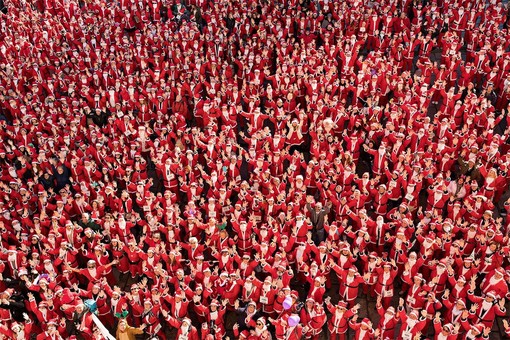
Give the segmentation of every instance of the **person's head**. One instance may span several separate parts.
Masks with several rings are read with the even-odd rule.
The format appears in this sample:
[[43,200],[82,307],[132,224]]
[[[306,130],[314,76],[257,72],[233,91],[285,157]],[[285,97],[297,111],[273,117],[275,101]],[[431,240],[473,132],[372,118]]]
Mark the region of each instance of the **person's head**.
[[50,335],[54,335],[58,332],[56,323],[53,321],[49,321],[47,324],[47,333]]
[[264,317],[260,317],[259,319],[258,317],[256,324],[256,328],[260,329],[259,330],[264,328],[266,326],[265,319]]
[[503,268],[499,267],[501,268],[496,269],[494,273],[494,277],[496,280],[500,280],[504,277],[504,273]]
[[94,285],[92,288],[92,293],[95,295],[99,294],[100,290],[100,286],[98,285]]
[[450,335],[452,333],[453,329],[453,328],[452,324],[448,323],[443,326],[441,330],[441,335],[446,337]]
[[253,314],[254,313],[256,308],[256,304],[252,301],[250,302],[249,302],[247,307],[247,311],[249,314]]
[[127,329],[128,325],[127,321],[125,320],[121,320],[120,322],[119,320],[119,325],[118,327],[121,332],[123,332]]
[[487,294],[485,297],[484,301],[491,304],[495,302],[496,298],[496,296],[495,292],[492,291],[488,293]]
[[80,304],[76,305],[75,309],[78,314],[82,313],[83,312],[85,307],[84,304]]
[[462,299],[458,299],[456,302],[456,309],[460,310],[464,310],[466,307],[465,303],[464,302]]
[[390,265],[392,264],[387,263],[383,265],[383,271],[386,272],[390,272],[392,266]]

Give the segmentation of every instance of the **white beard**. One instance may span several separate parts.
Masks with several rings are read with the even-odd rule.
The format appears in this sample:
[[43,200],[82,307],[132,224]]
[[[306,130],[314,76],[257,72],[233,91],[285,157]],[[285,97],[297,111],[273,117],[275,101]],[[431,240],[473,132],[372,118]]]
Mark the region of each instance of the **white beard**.
[[488,303],[485,299],[482,303],[481,308],[485,310],[488,310],[492,308],[493,307],[493,303],[489,302]]
[[493,275],[489,281],[490,285],[494,285],[501,281],[504,278],[496,279]]
[[45,268],[46,272],[50,274],[55,272],[53,265],[50,263],[51,264],[45,264],[44,266],[44,270]]
[[407,327],[408,325],[409,329],[411,329],[415,326],[418,321],[418,319],[414,319],[408,318],[407,321]]
[[15,170],[13,170],[9,169],[9,175],[14,178],[17,178],[18,176]]
[[260,329],[261,328],[256,327],[255,330],[255,332],[257,336],[261,336],[264,331],[266,330],[266,326],[264,326],[264,327]]
[[16,337],[16,339],[20,340],[24,340],[26,339],[25,334],[23,330],[21,330],[15,335]]
[[218,311],[210,311],[210,318],[213,322],[214,321],[218,318]]
[[123,230],[126,228],[126,221],[124,220],[122,220],[118,222],[119,228]]
[[297,250],[296,255],[296,259],[300,262],[302,261],[303,255],[305,248],[300,246]]
[[180,329],[181,331],[181,336],[183,336],[187,335],[189,331],[189,327],[186,325],[181,325]]

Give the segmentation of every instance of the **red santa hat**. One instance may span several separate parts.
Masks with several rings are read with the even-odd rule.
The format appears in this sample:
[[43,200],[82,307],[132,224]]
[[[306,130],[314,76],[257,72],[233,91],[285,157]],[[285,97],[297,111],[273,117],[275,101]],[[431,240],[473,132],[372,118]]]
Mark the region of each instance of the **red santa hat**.
[[471,327],[471,330],[475,331],[477,334],[478,332],[478,334],[483,332],[485,328],[484,324],[480,323],[476,324]]
[[346,309],[348,305],[347,303],[343,301],[339,301],[336,307],[336,308],[343,309],[341,308]]
[[495,299],[497,298],[497,295],[495,291],[490,291],[485,295],[488,297]]
[[503,268],[501,267],[499,267],[495,269],[495,273],[500,275],[503,276],[505,275],[505,272]]
[[453,330],[453,325],[450,323],[448,323],[444,325],[443,328],[444,329],[449,332],[452,332]]

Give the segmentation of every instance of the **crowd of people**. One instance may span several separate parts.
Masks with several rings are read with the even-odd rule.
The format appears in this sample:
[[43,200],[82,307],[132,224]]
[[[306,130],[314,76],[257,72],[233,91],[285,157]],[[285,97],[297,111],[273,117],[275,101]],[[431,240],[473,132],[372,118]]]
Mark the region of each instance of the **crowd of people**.
[[[449,0],[344,0],[218,1],[196,0],[6,0],[0,16],[0,238],[0,339],[133,339],[137,337],[188,339],[426,339],[489,339],[510,331],[505,310],[510,279],[508,211],[510,103],[509,7],[501,1]],[[360,307],[362,299],[376,304],[377,318]]]

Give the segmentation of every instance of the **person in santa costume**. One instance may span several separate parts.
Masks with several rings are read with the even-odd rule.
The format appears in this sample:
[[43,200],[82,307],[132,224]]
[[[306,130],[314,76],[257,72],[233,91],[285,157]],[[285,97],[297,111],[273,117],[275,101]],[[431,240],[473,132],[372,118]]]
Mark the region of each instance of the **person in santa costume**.
[[228,300],[224,299],[221,304],[216,300],[212,300],[208,308],[199,303],[195,301],[196,308],[206,316],[207,320],[206,326],[209,330],[208,334],[214,335],[216,337],[221,337],[225,336],[226,329],[224,324],[225,320],[224,318],[226,310],[226,305],[228,304]]
[[360,322],[356,322],[358,317],[357,313],[356,315],[353,316],[349,322],[349,325],[355,332],[353,339],[362,340],[367,340],[373,338],[375,333],[374,332],[371,321],[367,318],[365,318]]
[[52,321],[47,322],[47,330],[37,335],[37,340],[42,340],[46,339],[55,340],[62,340],[63,338],[60,333],[56,322],[52,320]]
[[296,314],[291,314],[285,316],[280,319],[275,320],[273,319],[269,320],[276,326],[276,333],[278,339],[292,340],[296,340],[301,339],[306,332],[305,328],[303,326],[300,322],[300,317]]
[[359,286],[365,283],[365,278],[360,275],[355,267],[353,266],[346,270],[341,268],[335,264],[333,259],[330,259],[330,265],[332,269],[336,272],[340,280],[340,288],[339,295],[342,300],[348,303],[349,308],[354,307],[356,299],[357,299],[359,290]]
[[181,321],[173,317],[167,313],[162,309],[162,313],[165,319],[171,327],[177,328],[177,339],[182,340],[198,340],[200,339],[198,331],[192,324],[191,320],[189,318],[185,318]]
[[72,317],[73,327],[70,333],[78,336],[79,335],[86,339],[93,339],[93,328],[94,322],[92,316],[92,312],[82,303],[75,306],[74,311]]
[[506,313],[505,303],[505,299],[500,299],[498,302],[496,293],[492,291],[486,294],[485,297],[477,296],[474,295],[475,281],[471,280],[470,289],[468,292],[468,298],[473,304],[470,309],[470,319],[478,323],[482,323],[486,328],[491,328],[496,317],[497,316],[504,316]]
[[356,314],[360,306],[358,305],[351,309],[347,310],[347,303],[340,300],[336,306],[330,303],[331,298],[327,297],[325,300],[326,306],[328,310],[332,315],[329,319],[328,324],[328,329],[333,339],[337,339],[342,340],[346,339],[346,334],[348,330],[350,318]]
[[171,317],[167,311],[163,309],[160,310],[160,308],[158,305],[154,305],[148,298],[144,302],[144,308],[141,316],[143,324],[146,325],[146,331],[149,335],[154,336],[163,336],[164,334],[161,324],[159,320],[159,313],[161,312],[165,319]]
[[398,317],[396,314],[394,307],[390,306],[387,310],[384,310],[381,303],[382,298],[378,296],[376,305],[377,311],[380,316],[380,319],[376,330],[382,339],[388,338],[393,339],[395,338],[395,329],[399,321]]
[[378,277],[378,279],[375,285],[375,291],[377,295],[382,297],[382,303],[384,308],[388,308],[390,304],[393,297],[394,291],[394,280],[396,276],[397,272],[397,268],[394,259],[389,263],[383,263],[381,257],[377,261],[378,267],[376,270]]
[[442,314],[439,312],[437,312],[434,318],[433,322],[434,328],[436,335],[436,339],[443,339],[448,340],[453,339],[457,339],[460,327],[461,327],[460,323],[458,323],[454,326],[453,324],[449,323],[442,325],[440,315]]

